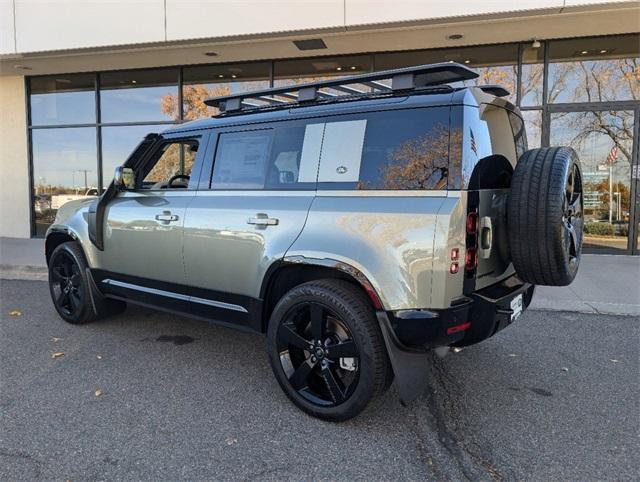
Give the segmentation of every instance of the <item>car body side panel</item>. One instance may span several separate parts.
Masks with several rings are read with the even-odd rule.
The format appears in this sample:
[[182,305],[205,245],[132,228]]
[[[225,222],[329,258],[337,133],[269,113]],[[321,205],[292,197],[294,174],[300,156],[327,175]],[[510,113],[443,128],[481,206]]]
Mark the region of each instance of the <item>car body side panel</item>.
[[348,264],[360,271],[369,281],[378,294],[385,309],[392,310],[426,308],[431,305],[431,290],[433,263],[433,242],[435,234],[437,214],[446,197],[446,191],[318,191],[318,195],[314,200],[304,229],[287,253],[287,257],[300,256],[317,259],[331,259]]
[[[199,191],[188,209],[184,229],[184,255],[187,284],[192,287],[218,291],[259,298],[263,278],[271,264],[282,259],[288,249],[303,229],[315,191]],[[255,218],[262,213],[272,219],[277,219],[277,224],[262,226],[247,223],[250,218]]]

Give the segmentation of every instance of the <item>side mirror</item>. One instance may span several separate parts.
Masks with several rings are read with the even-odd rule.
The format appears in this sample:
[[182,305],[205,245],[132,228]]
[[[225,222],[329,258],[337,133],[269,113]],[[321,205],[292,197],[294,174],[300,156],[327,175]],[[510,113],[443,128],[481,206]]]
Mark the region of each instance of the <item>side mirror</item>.
[[115,170],[113,182],[114,182],[114,185],[121,189],[133,189],[135,186],[135,174],[132,168],[118,166]]

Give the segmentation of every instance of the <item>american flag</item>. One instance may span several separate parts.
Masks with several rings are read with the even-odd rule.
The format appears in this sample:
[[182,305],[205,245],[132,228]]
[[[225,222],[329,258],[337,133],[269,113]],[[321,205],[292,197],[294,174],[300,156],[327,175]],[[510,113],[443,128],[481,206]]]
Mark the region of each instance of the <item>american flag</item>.
[[477,148],[475,138],[473,132],[474,131],[470,129],[470,145],[471,149],[476,155],[477,156],[478,155],[477,150]]
[[611,166],[616,163],[617,153],[618,155],[618,149],[616,145],[614,145],[610,151],[608,155],[606,160],[605,165]]

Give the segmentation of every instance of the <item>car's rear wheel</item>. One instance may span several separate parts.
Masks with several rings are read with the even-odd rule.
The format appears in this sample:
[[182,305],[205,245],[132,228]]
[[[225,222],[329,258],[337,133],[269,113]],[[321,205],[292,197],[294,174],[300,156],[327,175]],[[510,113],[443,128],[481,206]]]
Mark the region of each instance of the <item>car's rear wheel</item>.
[[87,263],[83,252],[78,243],[70,241],[63,243],[56,248],[51,255],[48,266],[49,274],[49,288],[54,305],[59,315],[66,321],[73,324],[80,324],[87,323],[121,311],[127,306],[123,302],[104,299],[100,293],[94,287],[87,272]]
[[388,387],[390,367],[382,335],[373,310],[367,299],[356,286],[342,280],[320,280],[299,285],[284,295],[273,310],[268,331],[268,349],[271,365],[277,380],[288,397],[302,410],[314,416],[328,420],[337,421],[347,420],[362,412],[371,401],[383,393]]

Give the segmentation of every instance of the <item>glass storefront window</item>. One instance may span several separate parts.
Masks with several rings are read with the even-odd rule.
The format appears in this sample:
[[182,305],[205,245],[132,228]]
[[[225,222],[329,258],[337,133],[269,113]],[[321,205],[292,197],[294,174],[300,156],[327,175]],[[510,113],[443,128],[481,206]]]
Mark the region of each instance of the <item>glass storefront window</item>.
[[543,43],[539,48],[533,48],[530,43],[522,45],[522,66],[521,89],[521,97],[520,102],[522,106],[541,106],[543,98],[544,55],[545,47]]
[[33,169],[33,206],[36,224],[36,236],[43,236],[47,228],[53,221],[58,208],[68,201],[97,195],[97,170],[96,129],[92,127],[66,128],[36,129],[32,131]]
[[[210,97],[224,96],[241,92],[264,89],[269,87],[270,67],[269,63],[249,63],[245,64],[219,65],[189,67],[183,70],[183,104],[184,120],[191,120],[208,117],[217,114],[218,109],[210,107],[204,104],[204,100]],[[173,115],[177,114],[178,108],[178,97],[171,97],[168,106]]]
[[541,147],[542,121],[542,110],[525,110],[521,111],[527,135],[528,147],[530,149]]
[[[274,63],[274,86],[277,87],[310,82],[366,73],[372,72],[372,58],[368,55],[358,55],[356,56],[346,56],[331,58],[301,59],[278,61]],[[371,91],[368,86],[361,84],[353,84],[346,86],[364,93]],[[334,89],[320,89],[331,95],[344,95],[348,93]]]
[[549,69],[549,103],[599,102],[606,101],[640,100],[640,34],[622,36],[575,39],[551,42],[549,54],[550,58]]
[[42,77],[34,77],[30,79],[30,104],[32,125],[59,125],[95,123],[95,74],[76,74],[72,75],[58,75]]
[[114,172],[116,167],[122,165],[137,146],[148,133],[159,132],[170,126],[139,125],[137,126],[123,126],[105,127],[101,128],[102,142],[102,171],[104,184],[103,188],[107,187],[113,178]]
[[385,70],[418,65],[451,61],[466,65],[478,72],[479,77],[463,83],[466,85],[500,85],[510,92],[508,99],[515,104],[516,96],[517,62],[518,48],[516,44],[447,49],[381,54],[375,56],[375,62],[376,70]]
[[593,251],[623,251],[627,249],[627,239],[629,234],[631,205],[630,192],[634,115],[634,111],[586,111],[580,112],[555,113],[551,115],[550,138],[551,145],[565,145],[574,147],[582,163],[585,231],[584,248]]
[[100,83],[101,119],[102,123],[159,121],[178,120],[178,111],[171,108],[171,99],[177,99],[178,89],[178,69],[158,69],[154,70],[121,71],[100,74]]

